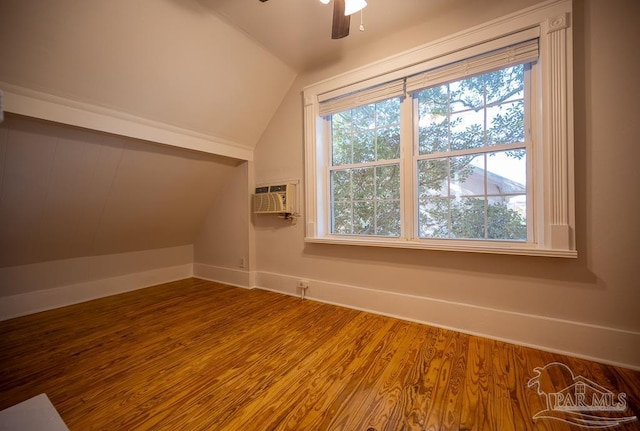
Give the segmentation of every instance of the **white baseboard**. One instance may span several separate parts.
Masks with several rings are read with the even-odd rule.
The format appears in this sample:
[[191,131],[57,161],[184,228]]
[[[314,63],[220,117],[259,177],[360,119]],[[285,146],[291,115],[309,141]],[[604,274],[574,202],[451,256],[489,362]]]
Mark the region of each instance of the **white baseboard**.
[[193,268],[192,264],[179,265],[97,280],[4,297],[0,302],[0,320],[5,320],[16,317],[48,310],[134,290],[140,289],[158,284],[165,283],[188,278],[193,276]]
[[[578,322],[490,308],[426,297],[416,296],[315,280],[311,280],[305,296],[308,299],[338,305],[457,331],[478,336],[623,367],[640,370],[640,333]],[[297,281],[302,278],[258,271],[256,287],[286,294],[298,296]]]
[[193,263],[193,276],[207,280],[226,284],[243,288],[252,288],[254,284],[252,275],[250,271],[219,267],[201,263]]

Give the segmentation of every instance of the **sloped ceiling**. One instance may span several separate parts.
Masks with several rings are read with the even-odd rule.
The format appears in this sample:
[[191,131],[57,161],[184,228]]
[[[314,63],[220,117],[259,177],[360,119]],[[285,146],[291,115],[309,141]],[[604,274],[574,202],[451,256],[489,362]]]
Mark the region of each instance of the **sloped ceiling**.
[[253,149],[295,76],[294,70],[242,32],[234,28],[196,0],[112,0],[106,1],[60,0],[49,1],[1,0],[0,5],[0,81],[77,101],[108,108],[231,142],[239,147]]

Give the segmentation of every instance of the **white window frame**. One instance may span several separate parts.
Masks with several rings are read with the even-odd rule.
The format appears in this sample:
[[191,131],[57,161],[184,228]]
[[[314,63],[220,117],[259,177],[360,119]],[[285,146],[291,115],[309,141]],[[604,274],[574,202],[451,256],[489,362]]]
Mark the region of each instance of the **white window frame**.
[[[426,249],[576,258],[577,254],[575,242],[575,203],[573,147],[573,45],[570,19],[572,10],[571,0],[551,0],[431,43],[309,86],[304,89],[305,161],[305,242]],[[533,165],[530,180],[533,212],[531,237],[528,242],[442,240],[413,238],[413,233],[405,238],[366,237],[331,235],[328,228],[329,224],[327,164],[330,160],[329,145],[323,145],[322,139],[329,134],[330,122],[319,115],[319,100],[350,93],[451,62],[457,53],[472,51],[481,45],[484,52],[492,43],[520,32],[535,32],[539,39],[539,58],[532,71],[537,76],[531,80],[535,100],[531,114],[533,126],[529,132],[533,143],[531,152],[526,155]],[[415,209],[413,185],[405,179],[414,171],[412,154],[400,154],[405,172],[401,179],[402,218]],[[407,115],[400,127],[411,129],[411,115]],[[413,146],[401,145],[403,153]]]

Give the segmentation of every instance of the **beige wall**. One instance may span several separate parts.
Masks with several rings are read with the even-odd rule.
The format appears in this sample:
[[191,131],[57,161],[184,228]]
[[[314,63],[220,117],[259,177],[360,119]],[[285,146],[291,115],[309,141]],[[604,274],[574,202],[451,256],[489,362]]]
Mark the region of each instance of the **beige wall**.
[[[640,367],[640,282],[637,275],[640,204],[632,195],[633,186],[640,184],[639,105],[640,96],[637,81],[638,59],[634,54],[640,35],[637,19],[640,14],[640,3],[634,0],[605,2],[594,0],[575,2],[573,24],[575,43],[575,136],[578,260],[410,250],[384,249],[303,243],[303,225],[282,228],[263,220],[256,224],[256,252],[259,285],[294,294],[293,282],[298,278],[312,279],[309,296],[364,308],[377,308],[376,300],[360,302],[360,296],[387,298],[415,299],[406,303],[453,304],[453,313],[433,323],[588,356],[596,355],[605,360],[626,362]],[[521,8],[524,2],[492,2],[468,2],[468,8],[448,12],[419,27],[407,30],[370,49],[352,53],[340,62],[299,77],[265,133],[255,151],[256,181],[267,180],[274,176],[303,178],[302,90],[304,86],[339,73]],[[386,309],[383,305],[380,311],[412,317],[420,314],[402,306]],[[465,310],[479,315],[487,312],[488,322],[466,322]],[[511,319],[519,319],[521,327],[499,328],[503,324],[510,325]],[[619,344],[605,339],[620,336]],[[429,316],[415,318],[429,321]]]
[[249,279],[250,270],[254,263],[251,247],[250,203],[249,194],[250,162],[244,162],[226,175],[219,192],[204,221],[195,240],[194,247],[194,272],[199,276],[245,287],[252,285]]
[[[7,113],[0,127],[0,295],[3,303],[0,307],[0,318],[57,306],[192,275],[193,245],[211,207],[230,177],[247,171],[238,161],[209,154],[110,135],[42,121]],[[64,289],[51,301],[46,299],[54,293],[37,294],[51,289]],[[246,225],[236,230],[241,237],[247,237]]]
[[0,320],[64,306],[184,278],[192,276],[193,245],[185,245],[156,249],[63,259],[0,268]]
[[0,127],[1,178],[0,194],[0,267],[14,266],[47,261],[161,248],[192,244],[212,203],[227,177],[237,165],[236,161],[207,154],[113,136],[30,119],[9,114]]

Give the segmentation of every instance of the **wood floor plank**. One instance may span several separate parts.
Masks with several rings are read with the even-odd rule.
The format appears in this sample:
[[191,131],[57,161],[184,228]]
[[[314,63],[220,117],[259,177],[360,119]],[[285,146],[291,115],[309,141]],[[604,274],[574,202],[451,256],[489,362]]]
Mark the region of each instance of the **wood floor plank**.
[[407,365],[409,351],[417,334],[417,328],[405,322],[397,322],[394,326],[378,344],[373,352],[367,359],[359,364],[354,376],[357,383],[352,390],[354,396],[350,397],[348,404],[344,404],[337,410],[334,419],[328,418],[316,429],[340,429],[345,430],[356,429],[360,426],[366,429],[395,429],[394,423],[398,421],[395,412],[401,407],[400,403],[404,379],[399,377],[411,367]]
[[485,339],[477,337],[470,337],[467,355],[467,363],[463,398],[461,412],[460,428],[471,431],[486,431],[495,429],[493,416],[488,415],[489,407],[489,387],[492,370],[492,343]]
[[468,335],[443,330],[442,332],[446,339],[444,346],[439,352],[438,361],[434,361],[428,372],[432,374],[431,379],[431,393],[424,425],[424,429],[430,431],[458,429],[460,417],[460,407],[463,399],[461,386],[464,378]]
[[[133,430],[312,431],[537,430],[571,430],[576,428],[562,421],[548,419],[534,420],[533,416],[546,408],[546,396],[527,386],[535,370],[553,362],[565,363],[575,373],[617,393],[627,394],[628,415],[640,416],[640,372],[633,371],[340,307],[259,290],[246,290],[193,278],[0,322],[0,410],[45,392],[71,430]],[[561,391],[567,386],[562,378],[544,382],[548,391]],[[640,422],[620,424],[615,430],[638,430]]]
[[407,400],[404,412],[405,419],[402,429],[414,431],[423,429],[427,410],[431,396],[431,388],[428,371],[431,367],[432,363],[439,353],[441,348],[443,348],[445,339],[442,330],[437,328],[429,328],[415,340],[416,346],[416,353],[413,366],[409,370],[405,396]]
[[[496,419],[493,426],[497,429],[530,429],[536,426],[531,417],[536,413],[528,409],[529,404],[528,399],[529,394],[535,394],[535,391],[531,391],[526,385],[531,376],[532,370],[524,357],[525,350],[521,347],[501,342],[493,342],[493,366],[490,385],[492,389],[489,393],[489,416]],[[553,425],[561,430],[563,425]]]
[[[357,366],[362,357],[366,358],[368,353],[372,353],[378,344],[383,338],[394,323],[378,316],[360,314],[331,342],[320,346],[312,353],[297,364],[294,372],[282,378],[266,390],[263,397],[258,397],[239,417],[245,418],[231,421],[228,425],[228,429],[242,429],[250,424],[245,421],[249,418],[265,424],[266,429],[287,429],[286,418],[294,407],[304,402],[305,389],[314,389],[319,385],[324,385],[338,369]],[[354,340],[346,343],[335,342],[339,340]]]
[[[231,412],[252,408],[254,404],[270,397],[265,396],[265,391],[272,390],[284,379],[296,375],[295,370],[303,359],[315,354],[318,350],[318,346],[323,345],[345,326],[353,321],[356,312],[336,309],[332,320],[329,324],[309,327],[303,316],[299,316],[291,321],[299,325],[298,331],[295,336],[290,336],[283,338],[276,332],[270,331],[277,338],[271,341],[266,333],[260,338],[260,342],[251,346],[247,362],[235,365],[227,374],[221,374],[216,379],[220,381],[221,385],[208,385],[207,390],[211,404],[211,408],[220,409]],[[215,427],[232,426],[225,424],[234,417],[227,415],[211,423]],[[305,313],[305,317],[313,319],[319,317]]]

